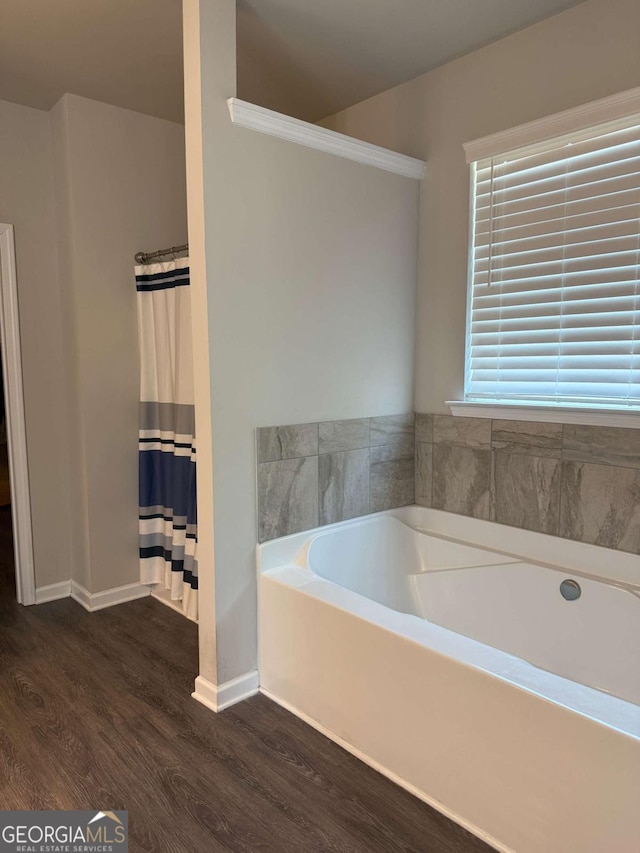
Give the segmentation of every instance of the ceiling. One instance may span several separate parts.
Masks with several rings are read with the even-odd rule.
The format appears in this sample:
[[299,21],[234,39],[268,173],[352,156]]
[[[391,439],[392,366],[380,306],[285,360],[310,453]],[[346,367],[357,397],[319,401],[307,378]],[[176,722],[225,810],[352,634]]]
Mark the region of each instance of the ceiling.
[[177,121],[183,121],[182,35],[181,0],[0,0],[0,99],[48,110],[67,92]]
[[[363,100],[503,36],[569,8],[585,0],[238,0],[238,97],[308,120],[317,120]],[[48,110],[66,91],[172,120],[183,120],[182,75],[181,0],[0,0],[0,99]]]
[[318,120],[419,75],[476,48],[578,4],[581,0],[238,0],[238,93],[243,99],[311,121]]

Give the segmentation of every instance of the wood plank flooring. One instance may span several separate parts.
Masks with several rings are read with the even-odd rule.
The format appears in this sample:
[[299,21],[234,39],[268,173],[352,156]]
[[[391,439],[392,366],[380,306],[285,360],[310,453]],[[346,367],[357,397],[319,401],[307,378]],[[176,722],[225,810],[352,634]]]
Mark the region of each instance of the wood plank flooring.
[[29,608],[16,605],[13,587],[9,511],[0,509],[0,808],[47,809],[52,808],[129,809],[130,851],[155,853],[234,852],[301,853],[478,853],[492,849],[386,779],[266,698],[259,695],[216,716],[189,697],[197,671],[197,626],[150,597],[91,614],[69,599]]

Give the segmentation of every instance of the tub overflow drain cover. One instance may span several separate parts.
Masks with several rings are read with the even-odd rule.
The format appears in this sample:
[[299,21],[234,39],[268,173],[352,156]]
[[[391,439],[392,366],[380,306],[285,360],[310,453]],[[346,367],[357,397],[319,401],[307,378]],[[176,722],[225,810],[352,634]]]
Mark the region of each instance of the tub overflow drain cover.
[[575,580],[567,579],[560,584],[560,592],[564,599],[571,601],[578,599],[581,595],[581,587]]

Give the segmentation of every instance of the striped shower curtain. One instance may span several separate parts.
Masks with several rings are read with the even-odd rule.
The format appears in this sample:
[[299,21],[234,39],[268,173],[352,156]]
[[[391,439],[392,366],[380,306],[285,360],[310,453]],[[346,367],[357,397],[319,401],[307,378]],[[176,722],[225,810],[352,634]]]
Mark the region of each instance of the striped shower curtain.
[[137,293],[141,380],[139,448],[139,533],[141,582],[145,584],[161,584],[174,601],[181,601],[183,612],[191,619],[197,619],[198,607],[195,416],[194,410],[189,265],[188,258],[135,267]]

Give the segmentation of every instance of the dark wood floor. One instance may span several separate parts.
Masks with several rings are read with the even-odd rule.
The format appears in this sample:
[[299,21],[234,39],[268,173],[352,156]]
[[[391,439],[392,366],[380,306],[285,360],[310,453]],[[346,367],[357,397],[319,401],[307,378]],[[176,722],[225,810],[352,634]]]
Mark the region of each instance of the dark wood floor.
[[29,608],[16,605],[13,587],[9,510],[0,510],[0,809],[128,809],[131,852],[186,853],[193,851],[272,851],[276,853],[370,853],[376,851],[480,853],[490,848],[369,768],[274,703],[259,695],[216,716],[189,697],[197,671],[197,626],[150,598],[91,614],[69,599]]

